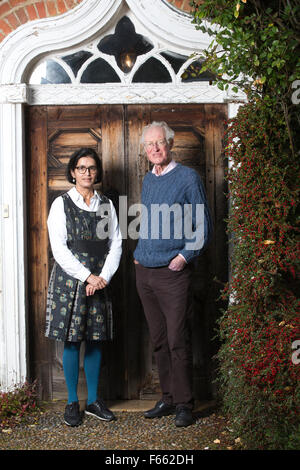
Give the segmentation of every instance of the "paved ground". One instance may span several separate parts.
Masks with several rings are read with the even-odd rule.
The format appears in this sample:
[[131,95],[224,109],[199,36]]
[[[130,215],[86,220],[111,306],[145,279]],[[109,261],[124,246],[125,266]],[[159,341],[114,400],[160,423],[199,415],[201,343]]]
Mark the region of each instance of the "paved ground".
[[[145,401],[126,401],[124,402],[116,402],[108,405],[116,413],[117,420],[112,422],[104,422],[89,416],[85,417],[82,425],[76,428],[70,428],[63,423],[63,413],[66,402],[60,402],[48,404],[43,412],[29,418],[28,422],[11,429],[7,428],[0,431],[0,450],[157,450],[233,450],[242,448],[239,438],[234,435],[226,418],[220,414],[213,402],[205,403],[200,403],[194,408],[195,423],[187,428],[177,428],[174,423],[174,415],[151,420],[143,418],[143,411],[152,407],[155,402]],[[84,403],[80,403],[83,409]]]

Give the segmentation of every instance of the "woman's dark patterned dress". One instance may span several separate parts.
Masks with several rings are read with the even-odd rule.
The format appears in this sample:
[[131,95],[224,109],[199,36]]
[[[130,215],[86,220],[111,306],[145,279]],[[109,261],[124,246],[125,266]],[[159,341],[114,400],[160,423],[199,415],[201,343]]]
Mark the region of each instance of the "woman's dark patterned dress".
[[[111,340],[113,335],[112,326],[112,312],[111,301],[109,297],[108,288],[97,290],[93,296],[86,296],[86,284],[69,275],[55,262],[51,273],[48,290],[46,316],[46,330],[45,335],[49,338],[62,341],[69,341],[76,342],[85,340],[90,341],[96,341]],[[99,240],[96,232],[97,224],[103,218],[95,212],[91,212],[78,208],[67,193],[62,196],[64,203],[64,208],[66,216],[67,238],[68,247],[78,260],[96,276],[100,273],[108,252],[107,240]],[[102,203],[109,203],[108,199],[102,195]]]

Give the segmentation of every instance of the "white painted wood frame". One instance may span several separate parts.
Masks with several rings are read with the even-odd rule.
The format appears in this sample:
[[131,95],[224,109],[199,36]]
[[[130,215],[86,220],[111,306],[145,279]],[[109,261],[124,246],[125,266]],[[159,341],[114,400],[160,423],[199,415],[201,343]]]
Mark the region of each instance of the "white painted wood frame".
[[157,46],[161,45],[180,54],[190,55],[195,52],[201,55],[201,51],[209,45],[210,38],[194,28],[190,16],[178,10],[163,0],[84,0],[80,5],[61,16],[38,20],[27,23],[11,33],[0,45],[0,235],[1,242],[0,255],[0,389],[4,390],[25,381],[27,375],[28,354],[26,278],[26,268],[27,264],[25,222],[26,218],[25,187],[25,149],[23,108],[25,104],[37,105],[48,104],[62,105],[66,104],[139,103],[228,103],[230,117],[236,114],[238,103],[245,100],[242,96],[221,91],[207,82],[154,84],[127,83],[123,80],[121,84],[28,85],[28,78],[35,64],[48,54],[80,49],[82,44],[110,33],[120,18],[126,14],[134,24],[138,33],[144,34],[152,40]]

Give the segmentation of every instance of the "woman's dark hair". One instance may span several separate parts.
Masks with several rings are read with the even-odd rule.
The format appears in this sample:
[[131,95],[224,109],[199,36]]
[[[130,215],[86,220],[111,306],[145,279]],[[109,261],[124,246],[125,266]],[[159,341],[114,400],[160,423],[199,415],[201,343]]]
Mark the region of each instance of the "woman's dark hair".
[[80,149],[76,151],[71,155],[67,168],[66,175],[67,179],[69,182],[74,184],[73,177],[70,171],[74,171],[80,158],[85,157],[89,157],[93,158],[96,164],[97,168],[97,177],[95,181],[95,184],[101,182],[102,178],[102,167],[100,159],[96,151],[91,148],[80,148]]

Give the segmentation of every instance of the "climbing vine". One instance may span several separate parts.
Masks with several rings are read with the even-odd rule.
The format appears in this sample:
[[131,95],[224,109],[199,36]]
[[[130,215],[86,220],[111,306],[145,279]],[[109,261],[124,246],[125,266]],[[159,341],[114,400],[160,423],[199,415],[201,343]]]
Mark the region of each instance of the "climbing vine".
[[222,292],[223,299],[229,302],[219,321],[220,350],[218,354],[220,387],[225,409],[231,416],[236,431],[248,448],[273,449],[299,449],[300,433],[298,422],[300,395],[299,383],[300,359],[294,349],[300,346],[299,301],[299,202],[299,100],[295,99],[294,87],[300,77],[299,42],[300,5],[297,1],[223,0],[192,2],[195,27],[212,36],[212,41],[205,55],[204,69],[208,69],[215,74],[217,86],[222,89],[242,90],[247,95],[248,103],[240,107],[237,116],[228,122],[225,153],[231,165],[227,175],[231,205],[228,220],[228,232],[232,240],[231,279]]

